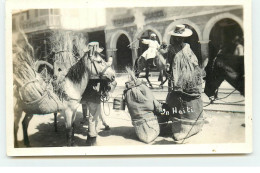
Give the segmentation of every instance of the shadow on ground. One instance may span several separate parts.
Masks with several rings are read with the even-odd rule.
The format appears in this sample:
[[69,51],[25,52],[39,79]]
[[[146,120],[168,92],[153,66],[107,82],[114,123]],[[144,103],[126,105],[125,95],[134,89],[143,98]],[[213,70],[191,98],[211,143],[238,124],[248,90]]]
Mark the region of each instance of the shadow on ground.
[[103,130],[104,131],[99,132],[99,136],[104,137],[114,136],[118,136],[122,137],[126,139],[138,140],[137,135],[136,137],[135,131],[133,127],[124,126],[120,126],[118,127],[111,127],[111,129],[107,131]]
[[[31,147],[60,147],[67,146],[66,130],[65,126],[64,117],[59,114],[58,113],[57,120],[57,132],[55,132],[54,123],[54,117],[50,119],[52,121],[48,122],[40,123],[39,124],[36,128],[37,132],[31,135],[29,135],[29,139],[31,144]],[[77,111],[77,115],[75,121],[74,137],[75,145],[73,146],[84,146],[86,141],[87,135],[87,126],[79,122],[82,120],[82,113]],[[19,146],[24,147],[23,142],[24,141],[19,141]],[[36,116],[32,118],[37,118]]]

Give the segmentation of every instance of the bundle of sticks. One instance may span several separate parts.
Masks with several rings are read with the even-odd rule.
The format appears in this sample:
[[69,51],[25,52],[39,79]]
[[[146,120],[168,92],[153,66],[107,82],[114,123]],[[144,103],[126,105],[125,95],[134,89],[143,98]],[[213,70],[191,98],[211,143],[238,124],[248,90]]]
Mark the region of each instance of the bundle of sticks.
[[57,30],[59,31],[53,31],[50,36],[49,39],[51,50],[53,52],[62,52],[64,53],[56,54],[55,57],[55,61],[57,61],[61,63],[63,63],[66,68],[69,68],[76,63],[79,58],[83,56],[85,47],[86,47],[86,40],[83,34],[81,33],[74,32],[70,31],[61,31]]
[[18,85],[20,89],[21,99],[26,102],[31,102],[40,99],[43,95],[46,89],[47,84],[45,83],[40,74],[36,73],[34,69],[34,65],[35,61],[34,56],[34,52],[32,47],[29,43],[24,33],[20,32],[13,40],[13,68],[14,84]]

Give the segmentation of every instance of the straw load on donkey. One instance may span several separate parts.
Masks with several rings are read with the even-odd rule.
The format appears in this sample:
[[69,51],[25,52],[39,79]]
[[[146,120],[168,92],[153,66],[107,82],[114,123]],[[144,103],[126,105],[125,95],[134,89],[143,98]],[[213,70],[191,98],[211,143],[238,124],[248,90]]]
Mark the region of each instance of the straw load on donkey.
[[[68,38],[72,38],[68,33],[64,34],[57,33],[52,37],[58,41],[56,42],[52,41],[52,48],[54,58],[56,59],[60,58],[64,60],[64,56],[73,60],[74,55],[73,51],[73,47],[77,45],[75,41],[82,45],[77,47],[78,56],[74,64],[72,62],[70,68],[58,68],[57,70],[59,73],[56,80],[47,82],[43,80],[41,75],[36,72],[37,71],[34,67],[36,63],[35,62],[34,52],[25,35],[23,33],[17,43],[13,46],[14,78],[14,98],[15,96],[14,108],[15,117],[14,126],[15,145],[18,145],[17,139],[18,123],[22,115],[23,111],[26,113],[25,117],[23,121],[24,141],[26,146],[30,146],[27,132],[28,124],[34,114],[43,114],[62,111],[62,115],[65,117],[65,121],[67,137],[67,145],[69,146],[73,145],[74,128],[73,127],[77,109],[80,104],[81,98],[85,90],[91,75],[96,74],[112,82],[115,78],[115,72],[110,67],[95,51],[90,45],[86,47],[84,38],[79,34],[78,39],[65,39]],[[101,63],[96,63],[100,61]]]

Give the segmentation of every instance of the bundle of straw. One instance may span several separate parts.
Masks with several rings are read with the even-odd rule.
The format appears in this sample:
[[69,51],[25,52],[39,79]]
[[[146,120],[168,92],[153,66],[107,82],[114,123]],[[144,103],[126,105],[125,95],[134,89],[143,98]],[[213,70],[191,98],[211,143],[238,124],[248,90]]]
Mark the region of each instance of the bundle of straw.
[[53,31],[49,39],[49,40],[51,44],[51,48],[52,52],[57,52],[64,51],[63,53],[59,54],[55,54],[55,62],[59,62],[64,64],[64,66],[68,69],[76,63],[79,58],[83,56],[85,47],[86,47],[86,40],[82,33],[80,33],[69,31],[63,31],[57,30],[59,31]]
[[23,32],[21,32],[15,37],[14,38],[13,43],[15,43],[13,46],[13,66],[14,80],[16,84],[18,84],[21,89],[20,93],[22,98],[25,102],[31,102],[41,98],[44,93],[45,87],[46,89],[46,84],[38,73],[37,74],[33,68],[35,63],[34,56],[34,51],[32,47],[29,43],[27,39],[27,38]]

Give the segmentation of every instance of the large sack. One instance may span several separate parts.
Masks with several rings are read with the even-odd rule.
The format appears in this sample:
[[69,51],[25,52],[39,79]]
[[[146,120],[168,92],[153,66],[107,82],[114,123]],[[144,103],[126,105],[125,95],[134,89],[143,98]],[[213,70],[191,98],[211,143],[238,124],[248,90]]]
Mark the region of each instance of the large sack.
[[202,128],[204,124],[203,111],[203,102],[201,98],[200,94],[189,94],[181,92],[175,92],[173,91],[167,95],[167,102],[169,106],[170,108],[171,106],[170,113],[172,115],[171,119],[173,123],[172,126],[173,139],[178,141],[196,134],[201,131]]
[[139,80],[135,82],[131,81],[126,84],[126,88],[128,88],[124,91],[125,95],[125,100],[130,114],[133,121],[145,118],[151,118],[155,116],[155,112],[161,111],[161,105],[154,97],[150,89]]
[[158,121],[156,116],[156,112],[161,112],[162,107],[160,103],[155,99],[150,89],[139,80],[138,79],[135,81],[133,81],[126,83],[126,90],[124,91],[125,95],[125,101],[129,111],[135,131],[137,135],[140,140],[146,143],[149,143],[156,139],[160,132],[160,129]]

